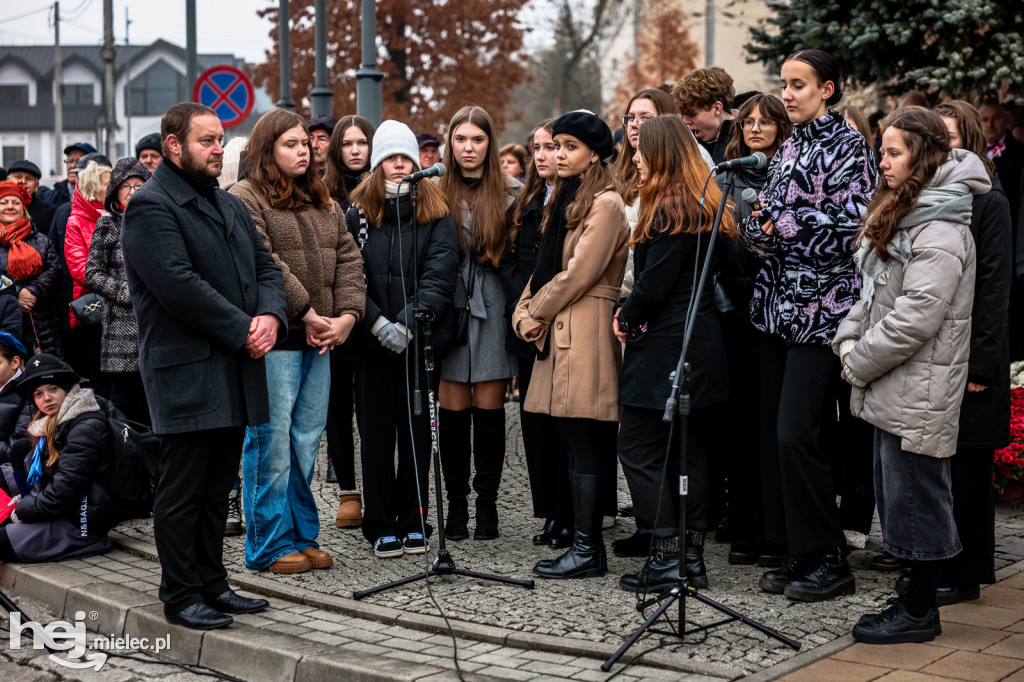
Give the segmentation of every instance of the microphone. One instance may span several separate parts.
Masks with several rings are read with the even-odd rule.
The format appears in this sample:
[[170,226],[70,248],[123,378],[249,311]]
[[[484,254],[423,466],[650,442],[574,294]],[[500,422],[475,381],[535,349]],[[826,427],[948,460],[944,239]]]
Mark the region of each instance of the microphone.
[[759,169],[763,168],[767,165],[768,159],[764,153],[759,151],[749,156],[720,163],[715,168],[715,173],[719,173],[725,171],[743,167],[751,167]]
[[757,191],[754,189],[749,187],[743,191],[741,195],[742,200],[749,204],[753,209],[755,211],[760,211],[763,207],[759,200]]
[[446,174],[446,167],[441,163],[439,162],[430,167],[407,176],[401,181],[414,183],[429,177],[440,177]]

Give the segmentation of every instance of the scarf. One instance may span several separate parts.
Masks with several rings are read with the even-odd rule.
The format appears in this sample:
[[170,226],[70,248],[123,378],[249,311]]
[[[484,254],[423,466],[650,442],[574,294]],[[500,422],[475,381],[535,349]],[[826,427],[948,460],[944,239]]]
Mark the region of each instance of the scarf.
[[548,223],[544,230],[538,252],[536,265],[530,281],[531,294],[535,295],[541,288],[552,280],[554,276],[562,270],[562,265],[565,239],[567,235],[566,219],[565,215],[568,207],[574,199],[581,182],[580,176],[575,176],[564,181],[555,196]]
[[999,142],[988,145],[987,153],[988,159],[994,160],[1001,157],[1006,148],[1004,140],[1000,140]]
[[401,183],[401,187],[399,187],[399,183],[395,183],[389,180],[385,180],[386,197],[394,198],[394,197],[408,194],[411,186],[409,183]]
[[14,223],[0,229],[0,244],[9,247],[7,272],[10,277],[17,281],[39,274],[42,270],[43,262],[39,252],[22,241],[29,236],[32,230],[30,218],[23,218]]
[[40,479],[42,472],[42,454],[46,449],[46,437],[41,437],[38,442],[32,456],[32,463],[28,472],[27,479],[28,486],[34,486]]
[[214,194],[219,188],[218,178],[202,177],[192,174],[176,164],[172,162],[168,161],[168,168],[192,187],[196,192],[209,201],[213,201]]

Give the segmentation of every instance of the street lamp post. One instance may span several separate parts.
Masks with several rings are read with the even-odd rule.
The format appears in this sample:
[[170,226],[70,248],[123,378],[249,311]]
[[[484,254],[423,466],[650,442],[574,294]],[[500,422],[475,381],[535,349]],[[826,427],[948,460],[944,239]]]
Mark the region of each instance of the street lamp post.
[[332,109],[333,91],[328,87],[327,68],[327,31],[326,0],[315,0],[315,53],[316,83],[315,87],[311,92],[311,110],[313,116],[324,115],[331,115]]
[[275,106],[291,110],[295,110],[295,104],[291,97],[291,65],[289,0],[279,0],[279,34],[280,56],[280,97]]
[[376,13],[375,0],[362,0],[362,66],[356,73],[357,85],[357,113],[371,121],[375,126],[379,126],[382,120],[382,84],[383,74],[376,66]]

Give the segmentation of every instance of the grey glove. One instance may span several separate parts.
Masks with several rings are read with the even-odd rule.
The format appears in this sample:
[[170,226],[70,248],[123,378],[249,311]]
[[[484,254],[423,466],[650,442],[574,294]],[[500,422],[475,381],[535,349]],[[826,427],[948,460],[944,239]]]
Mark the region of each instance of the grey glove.
[[387,349],[397,354],[405,351],[409,342],[412,338],[412,334],[405,326],[400,323],[387,322],[377,331],[377,337],[381,344]]

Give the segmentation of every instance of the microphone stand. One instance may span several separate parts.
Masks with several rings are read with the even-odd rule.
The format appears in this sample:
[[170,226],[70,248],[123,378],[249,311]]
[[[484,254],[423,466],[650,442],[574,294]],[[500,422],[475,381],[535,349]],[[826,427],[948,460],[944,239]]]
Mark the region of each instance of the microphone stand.
[[[410,194],[412,209],[413,263],[414,278],[413,305],[416,331],[412,339],[414,358],[419,358],[419,340],[422,333],[424,342],[423,360],[427,383],[428,412],[431,434],[431,446],[435,483],[435,502],[439,548],[434,562],[425,575],[421,573],[354,593],[352,598],[359,600],[370,595],[407,584],[425,577],[428,581],[431,576],[457,575],[519,586],[528,589],[534,589],[534,580],[520,580],[458,568],[447,547],[444,531],[444,513],[438,427],[438,407],[434,385],[435,366],[431,341],[432,326],[435,316],[432,310],[420,306],[418,294],[419,286],[418,223],[417,208],[418,180],[410,182]],[[414,377],[413,412],[417,416],[422,415],[422,392],[420,386],[420,374],[417,370]]]
[[[640,611],[660,601],[665,600],[651,615],[600,668],[606,673],[673,603],[678,603],[678,629],[651,631],[683,639],[688,635],[705,631],[737,620],[798,650],[802,644],[700,593],[688,584],[684,562],[680,560],[679,574],[676,586],[670,592],[636,605]],[[718,240],[718,232],[727,202],[735,185],[734,173],[729,170],[722,188],[722,195],[710,235],[710,241],[692,305],[688,311],[682,347],[675,371],[671,376],[672,386],[663,417],[666,422],[675,422],[679,446],[679,469],[680,473],[678,508],[679,521],[678,538],[680,555],[685,547],[686,521],[686,499],[688,491],[687,464],[688,438],[688,422],[690,411],[690,397],[689,388],[691,367],[686,358],[703,292],[713,260],[714,248]],[[686,630],[686,597],[696,599],[729,617],[710,624]]]

